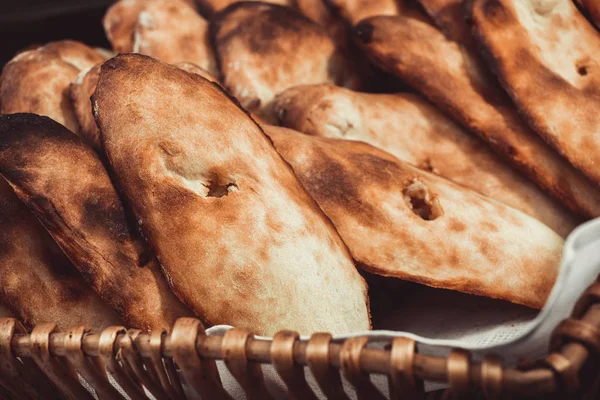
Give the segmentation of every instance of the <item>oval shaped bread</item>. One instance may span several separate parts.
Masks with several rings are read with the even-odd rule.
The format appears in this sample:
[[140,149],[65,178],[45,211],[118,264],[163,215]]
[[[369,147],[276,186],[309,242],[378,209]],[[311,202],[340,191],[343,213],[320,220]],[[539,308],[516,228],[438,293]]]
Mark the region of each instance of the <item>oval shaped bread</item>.
[[42,47],[20,53],[5,65],[0,78],[0,114],[25,113],[33,113],[50,117],[65,126],[74,133],[79,132],[79,125],[68,96],[68,87],[77,77],[79,70],[71,64],[62,60],[59,55]]
[[176,293],[193,311],[212,324],[227,324],[247,327],[259,334],[270,335],[281,329],[293,329],[305,334],[321,330],[339,333],[370,329],[366,284],[355,268],[347,249],[331,223],[299,183],[289,165],[281,159],[264,133],[220,87],[199,76],[141,55],[119,55],[104,64],[93,100],[95,117],[102,133],[104,146],[118,182]]
[[[0,300],[28,329],[41,322],[55,322],[59,329],[67,329],[77,325],[86,325],[96,331],[100,331],[108,326],[123,324],[112,310],[107,306],[85,282],[79,272],[75,269],[40,223],[20,200],[6,181],[0,176]],[[5,133],[0,128],[0,136]],[[0,153],[4,150],[0,144]],[[10,117],[3,115],[3,120]]]
[[272,140],[277,150],[292,166],[299,180],[335,225],[359,266],[372,273],[399,278],[437,287],[506,300],[536,308],[542,307],[555,281],[562,255],[563,241],[556,233],[538,221],[518,211],[444,179],[416,168],[383,151],[361,142],[308,136],[282,127],[264,126],[265,132]]
[[179,0],[152,0],[145,3],[138,14],[133,33],[133,52],[147,55],[168,63],[191,62],[207,70],[213,75],[217,75],[217,66],[208,34],[209,26],[208,22],[198,14],[194,8]]
[[446,36],[432,25],[413,18],[383,16],[370,18],[359,23],[355,29],[362,48],[381,68],[412,86],[438,107],[490,145],[495,151],[564,205],[580,215],[590,217],[600,216],[600,188],[588,179],[542,140],[521,118],[511,101],[470,48]]
[[[95,91],[99,77],[101,64],[97,64],[91,68],[82,71],[74,82],[69,86],[69,97],[80,125],[80,136],[86,139],[87,143],[93,147],[97,151],[102,152],[102,145],[100,139],[100,133],[93,115],[90,98]],[[213,82],[218,83],[217,79],[204,69],[192,63],[186,62],[175,64],[178,68],[197,74]]]
[[600,186],[600,92],[600,34],[570,0],[546,0],[530,1],[500,0],[488,1],[471,1],[470,15],[474,24],[475,35],[485,52],[488,63],[493,69],[522,114],[537,133],[575,166]]
[[191,312],[172,293],[154,255],[149,250],[134,226],[128,223],[124,208],[98,155],[79,138],[73,135],[63,126],[48,118],[30,114],[18,114],[0,117],[0,172],[17,190],[18,197],[29,207],[69,258],[103,300],[117,312],[128,327],[146,330],[168,329],[179,317],[192,316]]
[[220,70],[222,83],[231,94],[238,99],[245,109],[272,123],[276,121],[271,108],[274,96],[286,89],[297,85],[328,82],[350,87],[358,85],[357,79],[346,58],[336,46],[333,40],[321,26],[295,10],[287,7],[257,2],[242,2],[230,6],[217,14],[211,22],[211,37],[214,44]]
[[80,42],[72,40],[63,40],[59,41],[51,42],[43,46],[45,50],[55,54],[64,61],[72,65],[81,71],[90,68],[96,64],[104,61],[107,57],[103,56],[100,52]]
[[526,213],[543,222],[562,236],[568,235],[578,224],[580,220],[496,155],[486,144],[448,118],[420,96],[411,93],[375,94],[357,92],[327,84],[299,86],[289,89],[277,96],[274,107],[282,125],[310,135],[364,141],[388,152],[402,160],[421,168],[437,174]]

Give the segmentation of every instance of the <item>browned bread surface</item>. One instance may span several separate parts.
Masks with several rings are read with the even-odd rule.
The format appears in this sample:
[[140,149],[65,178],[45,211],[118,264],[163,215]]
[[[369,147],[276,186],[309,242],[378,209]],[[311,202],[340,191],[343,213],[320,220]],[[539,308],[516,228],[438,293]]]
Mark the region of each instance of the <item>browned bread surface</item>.
[[474,1],[470,10],[479,42],[485,50],[487,59],[521,112],[536,132],[574,165],[600,186],[600,82],[600,34],[577,9],[571,0],[541,0],[536,2],[503,0],[488,1]]
[[175,296],[171,291],[157,261],[135,228],[128,223],[124,208],[98,155],[79,138],[73,135],[64,127],[48,118],[30,114],[17,114],[9,117],[0,117],[0,173],[15,187],[20,198],[34,213],[69,258],[103,300],[115,310],[129,327],[147,330],[166,329],[172,325],[177,318],[193,315]]
[[302,187],[288,164],[283,161],[259,127],[218,86],[201,77],[144,56],[131,54],[117,56],[103,65],[99,83],[93,98],[95,116],[102,133],[104,146],[121,188],[178,296],[196,313],[212,324],[222,323],[247,327],[260,334],[271,334],[285,328],[307,333],[323,330],[341,333],[367,329],[370,325],[365,282],[356,271],[348,251],[331,223]]
[[49,51],[42,47],[18,54],[10,62],[5,65],[0,78],[0,114],[25,113],[33,113],[48,116],[65,126],[75,133],[79,132],[79,125],[69,99],[68,92],[68,87],[77,77],[79,70],[71,64],[62,60],[58,54]]
[[[96,294],[84,281],[82,277],[65,256],[44,228],[19,199],[4,178],[0,177],[0,302],[10,310],[11,314],[18,318],[29,328],[41,322],[55,322],[59,329],[67,329],[74,326],[84,324],[98,331],[108,326],[122,323],[116,315]],[[5,130],[0,127],[0,135],[4,136]],[[4,149],[0,144],[0,155]],[[3,115],[2,119],[11,118]]]
[[313,21],[292,8],[262,3],[245,2],[235,4],[218,13],[211,22],[211,34],[215,47],[220,69],[222,82],[229,92],[249,111],[253,112],[268,121],[275,122],[271,107],[274,96],[290,87],[302,84],[329,82],[351,87],[356,84],[354,72],[349,67],[347,60],[324,29]]
[[383,69],[393,74],[412,86],[449,115],[482,138],[498,153],[523,172],[543,189],[575,212],[588,217],[600,216],[600,187],[587,179],[533,132],[521,118],[508,97],[485,70],[477,58],[470,53],[469,49],[449,38],[433,26],[413,18],[395,17],[374,17],[363,21],[355,29],[364,51]]
[[408,93],[384,94],[372,94],[356,92],[328,84],[295,86],[276,97],[275,109],[282,125],[310,135],[363,141],[385,150],[402,160],[446,178],[519,210],[541,221],[564,237],[582,221],[500,158],[481,140],[451,120],[420,96]]
[[507,300],[537,308],[542,308],[557,275],[564,241],[549,228],[525,214],[407,164],[387,153],[361,142],[308,136],[281,127],[265,126],[265,132],[270,136],[279,152],[291,165],[304,186],[331,219],[350,250],[358,265],[373,273],[390,276],[438,287]]
[[191,62],[205,69],[211,74],[216,75],[217,69],[215,60],[209,38],[208,31],[209,25],[207,21],[199,15],[195,9],[180,0],[152,0],[144,4],[137,18],[133,34],[133,52],[147,55],[165,62],[172,64],[184,62]]
[[[80,73],[75,81],[69,86],[69,97],[81,128],[79,133],[92,147],[98,151],[102,151],[102,147],[100,139],[100,132],[97,126],[92,112],[91,101],[90,99],[94,92],[99,78],[101,64],[97,64],[91,68]],[[192,63],[186,62],[175,64],[178,68],[197,74],[213,82],[218,83],[217,79],[206,70]]]

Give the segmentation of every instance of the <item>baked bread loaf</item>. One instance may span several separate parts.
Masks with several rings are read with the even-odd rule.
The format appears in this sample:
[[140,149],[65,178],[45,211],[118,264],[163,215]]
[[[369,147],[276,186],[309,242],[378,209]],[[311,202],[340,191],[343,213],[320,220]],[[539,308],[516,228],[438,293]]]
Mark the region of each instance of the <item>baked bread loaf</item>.
[[[92,112],[90,99],[95,91],[99,76],[101,64],[97,64],[91,68],[81,72],[73,83],[70,84],[69,91],[69,97],[80,126],[80,136],[86,139],[87,143],[102,154],[102,145],[100,139],[100,132],[97,126]],[[217,79],[204,69],[192,63],[185,62],[176,64],[176,66],[189,72],[195,73],[213,82],[218,83]]]
[[463,46],[429,24],[414,18],[396,17],[374,17],[363,21],[355,29],[363,49],[380,67],[411,85],[437,106],[488,143],[494,150],[548,193],[578,214],[589,217],[600,216],[600,188],[581,174],[531,130],[518,114],[509,98],[484,69],[478,58],[472,56],[467,45]]
[[277,150],[292,166],[299,180],[333,222],[359,266],[372,273],[399,278],[441,288],[506,300],[536,308],[542,307],[555,281],[562,253],[563,241],[556,233],[538,221],[518,211],[400,161],[392,155],[361,142],[308,136],[281,127],[265,126],[265,132],[272,140]]
[[94,114],[102,134],[104,146],[119,185],[157,256],[177,296],[196,313],[211,324],[227,324],[249,328],[259,334],[269,335],[281,329],[292,329],[305,334],[322,330],[339,333],[370,329],[366,284],[353,265],[349,252],[331,223],[303,188],[290,167],[276,152],[271,142],[254,122],[220,87],[199,76],[144,56],[131,54],[118,56],[103,64],[93,103]]
[[532,2],[501,0],[497,1],[474,1],[470,10],[479,42],[486,52],[487,59],[518,108],[535,131],[560,153],[598,185],[600,185],[600,116],[600,34],[577,9],[570,0],[543,0]]
[[298,86],[287,90],[277,96],[274,107],[282,125],[310,135],[363,141],[388,152],[400,159],[427,171],[432,172],[519,210],[543,222],[562,236],[568,235],[580,222],[574,215],[498,156],[482,141],[455,123],[418,95],[409,93],[383,94],[372,94],[357,92],[327,84]]
[[195,9],[179,0],[152,0],[146,2],[138,15],[133,34],[133,52],[147,55],[171,64],[183,62],[191,62],[207,70],[214,75],[218,73],[208,34],[209,23],[200,16]]
[[62,124],[76,134],[79,130],[79,124],[69,100],[68,93],[68,87],[77,77],[79,70],[71,64],[62,60],[59,55],[41,47],[18,54],[4,66],[0,80],[0,114],[9,114],[26,112],[47,116]]
[[172,293],[156,259],[139,234],[135,225],[129,225],[124,208],[98,155],[79,138],[51,119],[31,114],[17,114],[0,118],[0,172],[17,190],[18,196],[32,211],[91,286],[105,302],[115,310],[128,327],[146,330],[168,329],[179,318],[193,315]]
[[267,121],[274,123],[275,119],[272,108],[272,101],[276,95],[286,89],[297,85],[328,82],[350,87],[354,87],[360,85],[346,59],[333,40],[322,27],[298,12],[288,7],[256,2],[242,2],[231,6],[216,15],[211,22],[211,34],[219,64],[222,83],[229,93],[238,99],[244,108]]
[[[18,198],[7,182],[0,176],[0,302],[29,329],[40,322],[54,322],[59,329],[67,329],[74,326],[84,324],[97,331],[101,330],[111,325],[121,325],[122,323],[112,309],[108,307],[84,281],[82,277],[65,256],[43,227]],[[4,128],[0,127],[0,136],[5,136]],[[1,116],[3,122],[11,116]],[[5,150],[0,144],[0,154]]]
[[48,43],[43,47],[45,50],[57,55],[59,58],[80,70],[88,69],[98,63],[100,63],[109,58],[92,48],[80,42],[71,40],[63,40]]

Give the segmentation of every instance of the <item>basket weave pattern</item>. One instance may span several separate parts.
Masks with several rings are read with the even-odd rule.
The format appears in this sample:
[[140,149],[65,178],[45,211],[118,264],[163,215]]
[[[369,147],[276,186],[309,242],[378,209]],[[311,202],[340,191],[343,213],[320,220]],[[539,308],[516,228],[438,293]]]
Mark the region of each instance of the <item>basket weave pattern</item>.
[[[39,324],[29,334],[16,319],[0,318],[0,398],[52,399],[56,398],[89,399],[94,398],[79,381],[78,374],[86,380],[100,399],[123,398],[108,381],[107,371],[132,400],[146,399],[143,386],[158,399],[186,399],[180,376],[204,399],[231,399],[223,388],[214,360],[222,360],[243,389],[248,399],[273,399],[266,388],[260,364],[271,364],[287,386],[291,399],[317,399],[306,380],[303,367],[308,366],[324,394],[331,399],[349,399],[342,387],[340,372],[353,386],[359,399],[385,399],[369,378],[370,374],[387,374],[392,399],[449,398],[510,398],[531,397],[564,399],[580,397],[587,392],[588,398],[599,398],[600,392],[591,388],[600,370],[600,285],[598,281],[586,290],[574,308],[571,318],[564,320],[553,332],[549,353],[544,359],[533,362],[524,361],[518,368],[503,368],[501,357],[488,354],[481,363],[472,361],[467,351],[455,349],[447,358],[418,354],[415,341],[404,338],[394,338],[385,349],[367,348],[368,337],[351,338],[341,343],[333,342],[330,334],[316,333],[307,341],[300,340],[296,332],[280,331],[270,341],[255,339],[249,330],[232,328],[222,336],[206,336],[199,320],[188,318],[178,319],[170,333],[158,331],[148,334],[122,327],[111,327],[98,334],[84,327],[75,327],[66,332],[56,332],[54,324]],[[449,383],[449,389],[425,395],[423,389],[423,380]]]

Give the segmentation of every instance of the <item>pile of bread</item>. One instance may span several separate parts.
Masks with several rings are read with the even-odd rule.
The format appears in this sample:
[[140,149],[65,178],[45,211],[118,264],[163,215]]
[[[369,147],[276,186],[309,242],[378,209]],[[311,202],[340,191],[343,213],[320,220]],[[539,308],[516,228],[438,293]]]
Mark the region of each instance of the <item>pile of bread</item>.
[[62,328],[84,323],[95,329],[117,324],[149,330],[168,328],[179,317],[196,315],[207,323],[248,327],[255,333],[269,335],[279,330],[347,332],[371,329],[368,290],[364,276],[377,275],[504,300],[536,308],[542,307],[557,276],[565,236],[581,222],[600,215],[600,34],[590,21],[600,21],[597,2],[562,0],[284,0],[265,2],[238,2],[230,0],[120,0],[109,8],[102,22],[115,54],[73,41],[54,42],[19,53],[3,68],[0,86],[0,305],[29,326],[50,321]]

